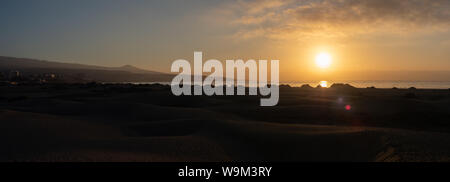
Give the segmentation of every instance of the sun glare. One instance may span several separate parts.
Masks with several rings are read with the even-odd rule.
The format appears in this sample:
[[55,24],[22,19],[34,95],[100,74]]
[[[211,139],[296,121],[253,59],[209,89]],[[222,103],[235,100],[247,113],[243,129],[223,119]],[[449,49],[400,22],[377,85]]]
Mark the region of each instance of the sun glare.
[[328,82],[326,81],[321,81],[320,80],[319,85],[324,88],[328,87]]
[[315,59],[316,63],[317,66],[321,68],[326,68],[330,67],[331,63],[331,58],[330,54],[326,53],[322,52],[324,53],[317,54]]

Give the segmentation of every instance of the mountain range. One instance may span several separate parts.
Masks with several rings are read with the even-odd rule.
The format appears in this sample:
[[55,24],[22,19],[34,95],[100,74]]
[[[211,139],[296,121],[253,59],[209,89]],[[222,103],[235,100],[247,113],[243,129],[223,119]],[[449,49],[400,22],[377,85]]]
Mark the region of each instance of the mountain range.
[[64,81],[71,82],[85,82],[89,81],[108,82],[170,82],[174,75],[153,71],[138,68],[131,65],[126,65],[119,67],[109,67],[89,65],[69,63],[54,62],[50,61],[33,59],[9,57],[0,56],[0,71],[6,74],[10,71],[19,71],[21,75],[50,74],[48,73],[60,75],[64,78]]

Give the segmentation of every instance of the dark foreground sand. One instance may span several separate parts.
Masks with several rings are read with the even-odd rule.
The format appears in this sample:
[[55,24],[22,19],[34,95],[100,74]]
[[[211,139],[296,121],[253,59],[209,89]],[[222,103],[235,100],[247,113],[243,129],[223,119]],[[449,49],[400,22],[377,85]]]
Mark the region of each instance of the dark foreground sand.
[[[368,89],[335,88],[329,89],[294,88],[281,87],[279,106],[274,107],[259,107],[259,97],[253,96],[188,96],[178,97],[172,96],[168,86],[154,85],[79,85],[0,86],[0,161],[450,161],[450,90]],[[346,110],[345,105],[351,105],[351,110]]]

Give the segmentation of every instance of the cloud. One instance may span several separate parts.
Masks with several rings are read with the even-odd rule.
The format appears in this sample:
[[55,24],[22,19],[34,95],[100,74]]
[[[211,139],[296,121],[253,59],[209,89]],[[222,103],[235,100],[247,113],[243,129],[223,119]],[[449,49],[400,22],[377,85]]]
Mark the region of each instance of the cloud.
[[416,32],[424,32],[449,31],[450,23],[450,0],[305,0],[301,1],[289,0],[239,0],[232,3],[227,4],[226,10],[229,16],[228,22],[232,25],[238,27],[234,36],[239,38],[266,37],[276,39],[301,39],[317,37],[346,37],[359,34],[382,33],[406,34]]

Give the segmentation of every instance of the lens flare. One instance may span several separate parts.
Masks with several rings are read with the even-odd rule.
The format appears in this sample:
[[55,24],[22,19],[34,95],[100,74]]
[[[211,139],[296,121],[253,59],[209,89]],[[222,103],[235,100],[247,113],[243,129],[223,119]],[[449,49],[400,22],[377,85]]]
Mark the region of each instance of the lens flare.
[[345,108],[347,111],[351,110],[351,105],[346,105]]

